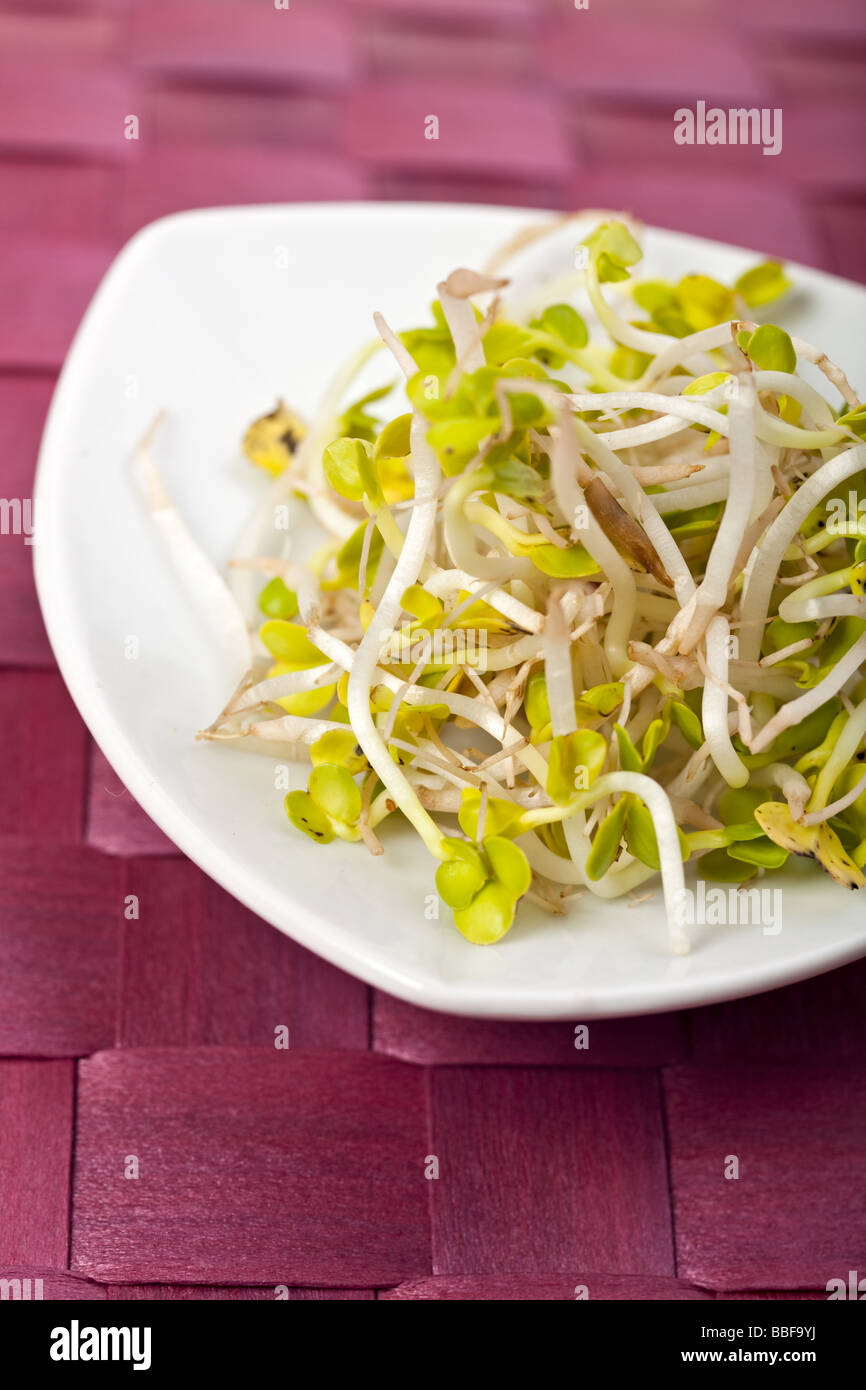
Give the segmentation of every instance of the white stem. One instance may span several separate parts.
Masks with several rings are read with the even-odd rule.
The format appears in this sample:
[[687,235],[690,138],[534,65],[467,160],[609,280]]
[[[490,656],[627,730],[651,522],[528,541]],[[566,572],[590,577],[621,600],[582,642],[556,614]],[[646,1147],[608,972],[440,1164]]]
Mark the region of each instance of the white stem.
[[250,687],[239,696],[232,707],[231,713],[237,713],[264,703],[271,702],[296,694],[308,692],[333,683],[338,679],[341,668],[330,662],[326,665],[289,673],[267,679]]
[[760,753],[784,730],[801,722],[808,715],[825,703],[842,688],[850,677],[855,674],[866,659],[866,634],[865,632],[839,660],[831,672],[817,685],[800,697],[784,705],[760,731],[751,742],[751,753]]
[[676,954],[688,954],[689,942],[686,927],[686,894],[682,858],[673,808],[665,790],[650,777],[643,774],[621,771],[601,775],[589,790],[580,794],[580,802],[586,806],[613,792],[634,794],[644,801],[652,817],[657,839],[668,925],[672,947]]
[[551,451],[551,479],[558,505],[574,530],[576,518],[582,519],[578,534],[582,544],[612,584],[613,599],[611,613],[604,636],[604,647],[615,677],[620,677],[633,666],[626,651],[636,608],[636,585],[633,573],[593,516],[575,476],[576,438],[569,415],[563,410]]
[[777,786],[781,791],[788,805],[789,812],[794,820],[799,820],[811,795],[811,788],[803,775],[784,763],[773,763],[764,768],[753,771],[752,780],[755,785]]
[[224,646],[229,667],[229,680],[236,684],[251,664],[251,646],[245,618],[234,596],[223,578],[191,534],[167,492],[157,466],[147,450],[142,447],[138,453],[142,491],[153,521],[163,538],[174,566],[190,599]]
[[456,569],[444,570],[432,565],[430,571],[424,578],[424,585],[428,592],[435,597],[442,598],[455,591],[465,589],[472,595],[483,596],[484,601],[516,626],[528,632],[540,633],[544,625],[544,616],[499,588],[490,589],[486,584],[464,570]]
[[862,700],[857,706],[846,722],[834,746],[826,763],[819,773],[811,799],[810,806],[814,808],[828,799],[838,778],[856,754],[866,733],[866,700]]
[[742,660],[756,662],[759,654],[764,622],[779,566],[789,545],[810,513],[824,497],[842,482],[860,472],[866,464],[866,445],[860,444],[826,462],[794,493],[753,552],[746,570],[741,602],[740,656]]
[[802,598],[796,593],[785,598],[779,606],[779,615],[787,622],[794,623],[806,621],[822,621],[827,618],[843,616],[866,618],[866,598],[849,594]]
[[730,630],[727,618],[719,613],[709,623],[706,633],[706,659],[709,678],[704,683],[702,702],[702,721],[711,756],[718,770],[731,787],[742,787],[748,780],[748,771],[734,749],[728,727],[728,646]]
[[691,357],[699,353],[703,354],[731,345],[734,340],[735,322],[726,322],[699,331],[671,343],[655,355],[642,378],[635,384],[639,390],[646,390],[680,363],[687,363]]
[[740,541],[747,528],[753,504],[756,472],[755,410],[756,399],[753,385],[747,377],[732,383],[729,398],[729,416],[731,459],[728,497],[706,566],[704,578],[697,591],[695,613],[680,643],[680,651],[687,652],[697,644],[711,616],[724,605]]
[[421,805],[407,778],[394,761],[374,724],[370,709],[370,686],[385,633],[393,628],[401,611],[401,598],[406,588],[415,583],[430,542],[436,515],[436,492],[440,475],[436,457],[426,440],[427,422],[419,412],[414,413],[411,430],[411,456],[415,479],[416,505],[412,511],[403,549],[384,593],[352,661],[348,683],[347,706],[352,727],[368,761],[399,807],[421,835],[432,852],[436,853],[443,837],[435,823]]
[[855,786],[847,793],[822,809],[803,815],[801,824],[809,826],[817,825],[840,813],[855,802],[866,789],[866,773],[864,773]]

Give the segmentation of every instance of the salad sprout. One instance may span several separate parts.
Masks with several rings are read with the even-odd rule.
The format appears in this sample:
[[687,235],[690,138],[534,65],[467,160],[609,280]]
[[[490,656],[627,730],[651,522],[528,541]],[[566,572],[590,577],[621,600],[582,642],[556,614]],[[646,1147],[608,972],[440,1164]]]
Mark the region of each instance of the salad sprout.
[[[541,234],[523,235],[480,272],[458,268],[439,284],[428,322],[400,333],[375,314],[376,335],[339,371],[308,424],[283,403],[250,425],[243,449],[273,480],[241,537],[227,583],[213,570],[173,509],[147,447],[142,448],[146,496],[176,560],[236,659],[240,684],[202,738],[310,762],[308,787],[284,798],[290,825],[322,846],[337,838],[381,856],[394,817],[410,822],[434,860],[436,888],[463,936],[480,945],[501,941],[523,896],[561,914],[577,896],[621,897],[660,873],[673,950],[689,949],[682,903],[687,861],[706,879],[739,884],[780,869],[791,854],[807,856],[847,888],[863,887],[866,850],[866,412],[841,369],[820,350],[760,317],[790,286],[778,262],[755,265],[730,286],[693,272],[674,282],[640,279],[641,248],[626,221],[606,220],[582,241],[582,268],[521,301],[509,297],[508,260]],[[312,514],[328,538],[307,564],[274,540],[274,513]],[[346,404],[357,375],[379,351],[391,357],[399,381]]]

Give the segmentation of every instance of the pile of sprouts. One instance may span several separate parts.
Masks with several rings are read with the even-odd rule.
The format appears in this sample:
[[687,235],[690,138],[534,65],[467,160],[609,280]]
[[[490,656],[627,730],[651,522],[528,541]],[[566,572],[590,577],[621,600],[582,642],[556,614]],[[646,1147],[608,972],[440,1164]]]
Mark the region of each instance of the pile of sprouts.
[[[143,453],[150,506],[246,674],[202,739],[310,762],[308,786],[284,798],[290,825],[322,846],[338,838],[382,855],[395,816],[410,822],[436,863],[435,887],[467,940],[488,945],[504,937],[524,896],[559,914],[577,897],[620,898],[660,874],[672,948],[688,951],[684,863],[708,881],[738,885],[779,870],[791,854],[809,856],[842,886],[860,888],[866,863],[866,413],[843,373],[822,351],[758,317],[790,287],[778,262],[757,264],[730,287],[691,272],[677,283],[637,278],[641,250],[625,222],[610,220],[586,236],[572,271],[522,303],[509,301],[502,267],[531,237],[521,236],[480,272],[458,268],[439,285],[428,324],[398,334],[377,314],[377,335],[338,373],[308,424],[282,403],[249,427],[243,449],[274,478],[242,535],[226,581],[212,570],[174,512],[146,448]],[[328,538],[307,563],[298,562],[273,517],[288,504],[313,515]],[[380,349],[392,355],[399,380],[346,405],[355,378]],[[802,362],[817,368],[821,392],[797,371]]]

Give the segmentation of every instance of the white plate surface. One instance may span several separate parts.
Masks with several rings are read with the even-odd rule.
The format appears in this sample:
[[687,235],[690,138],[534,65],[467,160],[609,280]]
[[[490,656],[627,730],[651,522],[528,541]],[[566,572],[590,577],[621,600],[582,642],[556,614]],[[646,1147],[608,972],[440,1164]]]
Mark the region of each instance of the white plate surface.
[[[194,733],[213,719],[232,685],[224,656],[185,595],[142,507],[132,472],[132,448],[158,409],[169,413],[156,450],[164,477],[185,518],[214,562],[225,564],[242,521],[266,484],[239,453],[245,425],[281,395],[308,413],[337,363],[371,334],[371,313],[378,308],[397,329],[423,320],[437,281],[457,265],[478,265],[501,240],[535,217],[522,211],[428,205],[365,204],[219,209],[168,217],[139,233],[114,263],[85,317],[58,384],[41,449],[35,498],[37,583],[43,612],[61,671],[88,726],[120,777],[154,821],[205,871],[262,917],[335,964],[409,1001],[452,1013],[525,1019],[602,1017],[666,1010],[754,993],[819,973],[866,953],[866,902],[797,865],[771,881],[783,891],[781,931],[766,935],[760,926],[696,927],[691,955],[674,959],[669,952],[659,893],[640,907],[581,898],[567,918],[553,919],[524,903],[510,935],[493,948],[472,947],[456,931],[444,906],[439,920],[428,919],[434,865],[412,834],[387,834],[387,854],[374,861],[360,845],[316,847],[287,824],[270,759],[195,743]],[[780,317],[788,328],[819,344],[846,367],[856,389],[866,388],[866,290],[812,270],[794,268],[797,292]],[[647,231],[645,273],[672,276],[700,269],[728,282],[755,259],[754,254],[677,234]],[[572,225],[520,258],[514,286],[528,292],[544,273],[568,271],[579,232]],[[128,637],[138,640],[138,660],[126,656]]]

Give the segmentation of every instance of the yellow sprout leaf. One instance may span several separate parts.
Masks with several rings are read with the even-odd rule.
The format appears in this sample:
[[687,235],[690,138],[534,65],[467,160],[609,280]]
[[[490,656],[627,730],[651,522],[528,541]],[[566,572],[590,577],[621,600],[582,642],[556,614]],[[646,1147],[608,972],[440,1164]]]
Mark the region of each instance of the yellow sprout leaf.
[[414,479],[401,458],[381,458],[377,464],[379,477],[385,502],[390,505],[411,499],[414,494]]
[[252,462],[272,475],[277,475],[287,467],[296,448],[306,431],[306,426],[299,416],[279,400],[275,410],[251,423],[244,436],[242,448],[245,454]]
[[766,802],[755,810],[754,817],[765,833],[773,842],[792,853],[815,859],[831,877],[844,886],[853,889],[865,886],[866,878],[844,849],[837,835],[826,822],[813,826],[804,826],[794,821],[786,805],[780,802]]
[[377,441],[373,455],[385,500],[389,504],[410,499],[414,493],[414,481],[405,461],[410,451],[410,431],[412,416],[410,412],[385,425]]
[[262,625],[259,633],[262,643],[286,672],[305,670],[327,663],[328,659],[322,652],[309,641],[306,628],[299,624],[295,624],[282,619],[271,619]]
[[501,939],[512,925],[515,913],[515,899],[504,886],[496,882],[489,882],[475,895],[468,906],[454,911],[454,921],[460,933],[475,945],[490,945]]
[[[282,707],[287,713],[304,717],[313,715],[324,709],[330,702],[336,693],[336,684],[330,684],[307,691],[279,698],[273,702]],[[271,666],[267,673],[268,679],[294,672],[297,668],[291,665],[278,662]]]
[[332,685],[280,698],[276,701],[288,714],[304,717],[311,716],[320,712],[329,704],[335,694],[335,686]]

